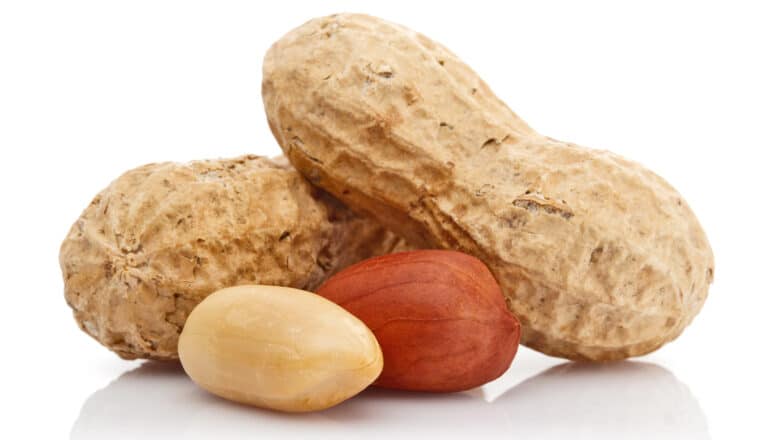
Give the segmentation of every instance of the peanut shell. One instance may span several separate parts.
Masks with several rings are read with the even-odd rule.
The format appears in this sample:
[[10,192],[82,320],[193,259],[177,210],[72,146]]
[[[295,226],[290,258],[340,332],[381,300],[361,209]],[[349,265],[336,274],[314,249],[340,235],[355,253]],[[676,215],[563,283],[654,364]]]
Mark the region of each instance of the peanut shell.
[[522,322],[522,343],[545,353],[573,359],[610,360],[646,354],[678,336],[701,309],[714,274],[713,255],[703,229],[682,196],[658,175],[617,155],[555,140],[537,133],[508,108],[472,70],[443,46],[405,27],[365,15],[342,14],[314,19],[287,34],[272,46],[263,60],[263,99],[270,127],[291,163],[313,183],[330,192],[357,211],[370,213],[392,230],[423,246],[457,249],[484,260],[501,285],[509,308]]
[[126,172],[97,195],[75,223],[61,246],[60,257],[66,298],[81,329],[123,358],[177,359],[177,338],[190,311],[206,296],[221,288],[245,284],[268,284],[312,290],[336,271],[362,259],[403,248],[403,241],[370,219],[356,215],[327,194],[311,186],[288,164],[256,156],[244,156],[235,159],[151,164]]

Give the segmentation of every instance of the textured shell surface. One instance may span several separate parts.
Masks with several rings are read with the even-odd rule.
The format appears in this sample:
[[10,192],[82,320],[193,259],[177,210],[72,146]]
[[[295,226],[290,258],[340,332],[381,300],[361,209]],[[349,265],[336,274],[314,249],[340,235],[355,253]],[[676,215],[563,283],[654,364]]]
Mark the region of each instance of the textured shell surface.
[[324,192],[313,187],[282,159],[273,160],[255,156],[244,156],[232,159],[150,164],[126,172],[97,195],[74,224],[61,246],[60,255],[66,298],[80,327],[87,333],[124,358],[176,359],[178,336],[190,311],[207,295],[224,287],[256,283],[312,289],[338,270],[362,259],[401,248],[403,241],[371,220],[355,214]]
[[314,19],[288,33],[270,48],[263,63],[263,99],[270,127],[291,163],[315,184],[332,193],[355,210],[367,212],[401,235],[425,246],[455,249],[470,253],[486,263],[501,284],[508,306],[522,321],[522,343],[545,353],[574,359],[611,360],[648,353],[679,335],[703,306],[713,275],[713,255],[704,232],[682,196],[659,176],[637,164],[609,152],[590,149],[541,136],[512,112],[468,66],[440,44],[404,27],[365,15],[343,14]]

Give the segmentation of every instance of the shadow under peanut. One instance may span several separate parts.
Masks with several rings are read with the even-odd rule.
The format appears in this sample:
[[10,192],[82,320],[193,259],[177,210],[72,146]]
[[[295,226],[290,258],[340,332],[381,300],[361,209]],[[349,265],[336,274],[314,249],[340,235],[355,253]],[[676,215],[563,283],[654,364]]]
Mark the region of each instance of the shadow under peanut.
[[362,434],[369,438],[441,436],[458,437],[491,435],[515,438],[561,439],[600,438],[675,438],[708,439],[706,420],[697,402],[688,389],[667,370],[654,364],[635,362],[622,362],[603,365],[567,363],[551,368],[512,387],[492,402],[484,400],[482,389],[452,394],[417,393],[371,388],[338,406],[321,412],[301,414],[286,414],[263,410],[232,403],[209,394],[193,384],[177,363],[146,362],[136,369],[126,373],[87,399],[71,431],[71,439],[165,439],[173,438],[198,439],[217,437],[241,439],[268,438],[361,438]]

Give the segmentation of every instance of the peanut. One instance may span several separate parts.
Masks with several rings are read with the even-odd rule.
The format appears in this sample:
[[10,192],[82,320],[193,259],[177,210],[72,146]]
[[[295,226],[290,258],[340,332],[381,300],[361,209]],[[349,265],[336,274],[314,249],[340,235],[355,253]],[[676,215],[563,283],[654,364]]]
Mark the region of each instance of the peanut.
[[149,164],[127,172],[96,196],[72,227],[61,247],[60,260],[65,286],[65,296],[81,329],[124,358],[176,359],[178,335],[190,310],[211,292],[233,285],[261,283],[313,289],[334,272],[356,261],[403,247],[403,242],[371,220],[355,215],[333,198],[309,185],[296,171],[283,162],[251,155],[228,160]]
[[223,398],[259,407],[291,412],[301,412],[319,410],[333,406],[360,392],[376,379],[382,369],[382,354],[374,335],[362,322],[335,304],[313,293],[291,288],[272,286],[239,286],[218,291],[205,298],[190,314],[179,338],[179,356],[186,373],[201,387]]
[[682,196],[659,176],[637,164],[608,152],[588,149],[540,135],[511,111],[468,66],[440,44],[408,29],[370,16],[343,14],[311,20],[280,39],[268,50],[263,67],[263,99],[270,127],[291,163],[313,183],[329,191],[357,211],[367,212],[404,237],[424,246],[462,250],[484,261],[501,284],[508,306],[522,322],[522,343],[548,354],[574,359],[610,360],[645,354],[678,336],[703,306],[713,276],[714,260],[706,235]]
[[508,369],[517,350],[520,332],[519,323],[507,309],[499,286],[485,265],[476,258],[459,252],[439,250],[422,250],[397,253],[368,259],[343,270],[329,279],[318,289],[318,293],[340,305],[364,322],[374,333],[383,350],[384,368],[375,385],[391,388],[437,392],[461,391],[482,385],[498,377]]

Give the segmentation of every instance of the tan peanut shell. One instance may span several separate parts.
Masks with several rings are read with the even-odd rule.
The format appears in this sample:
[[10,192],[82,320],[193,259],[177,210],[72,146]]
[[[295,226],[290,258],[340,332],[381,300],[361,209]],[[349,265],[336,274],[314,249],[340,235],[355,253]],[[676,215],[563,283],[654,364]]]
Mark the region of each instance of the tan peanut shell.
[[271,129],[292,164],[313,183],[329,191],[357,211],[366,211],[414,243],[464,251],[486,262],[502,287],[509,307],[522,321],[522,343],[545,353],[574,359],[609,360],[644,354],[677,337],[700,310],[713,276],[713,255],[703,230],[683,198],[657,174],[612,153],[584,148],[540,135],[514,114],[467,65],[442,46],[413,31],[373,17],[345,14],[314,19],[289,33],[273,45],[264,59],[263,98]]
[[312,290],[336,271],[362,259],[404,247],[403,241],[370,219],[358,216],[322,191],[314,188],[287,164],[256,156],[244,156],[235,159],[151,164],[128,171],[97,195],[75,223],[61,246],[60,260],[65,286],[65,296],[81,329],[124,358],[177,359],[177,339],[189,313],[204,297],[221,288],[244,284],[268,284]]

